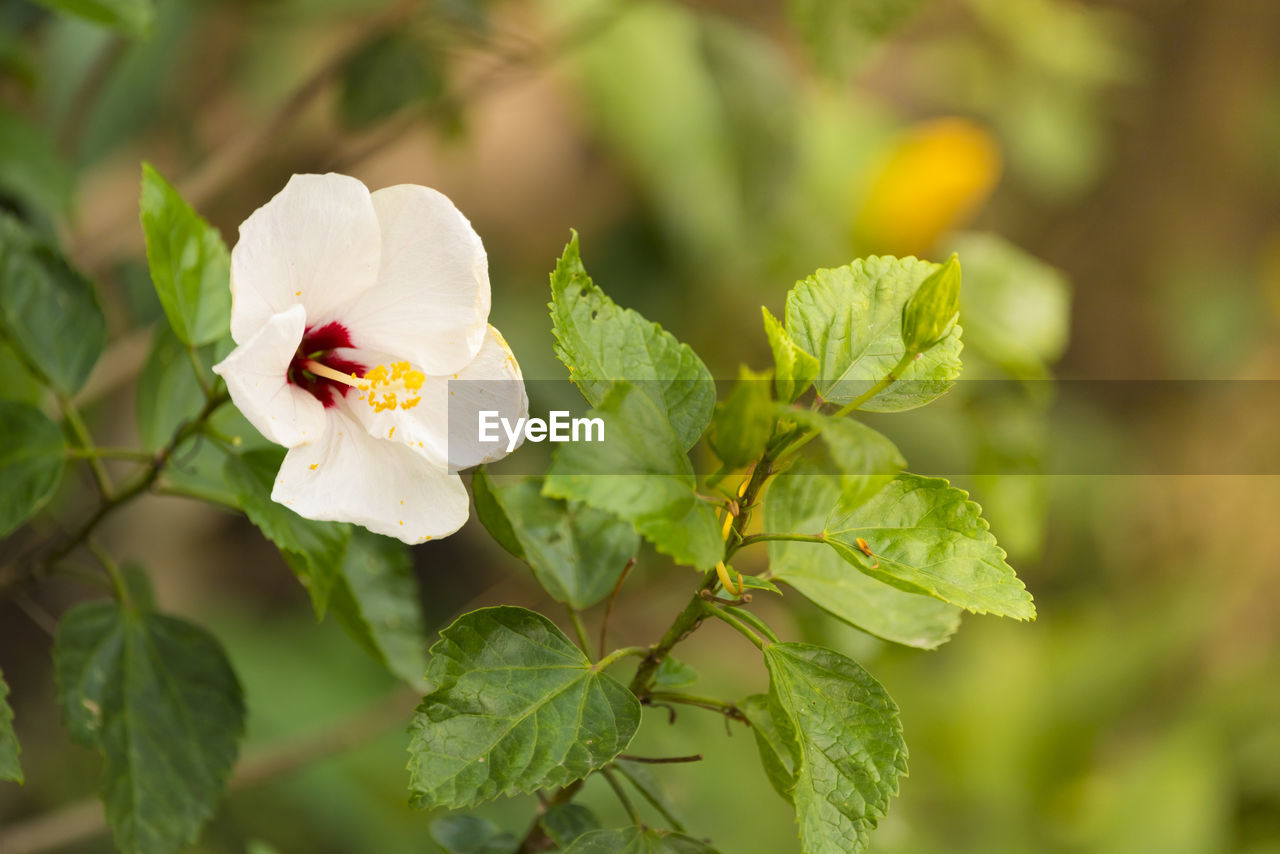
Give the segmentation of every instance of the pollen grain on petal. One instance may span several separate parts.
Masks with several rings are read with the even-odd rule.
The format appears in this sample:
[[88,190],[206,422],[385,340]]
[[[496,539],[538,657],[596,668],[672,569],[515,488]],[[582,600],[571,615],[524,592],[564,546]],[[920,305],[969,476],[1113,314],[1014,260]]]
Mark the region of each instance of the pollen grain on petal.
[[393,438],[396,428],[394,425],[390,427],[388,434],[388,439]]
[[318,463],[314,463],[310,464],[309,469],[315,471],[318,467]]

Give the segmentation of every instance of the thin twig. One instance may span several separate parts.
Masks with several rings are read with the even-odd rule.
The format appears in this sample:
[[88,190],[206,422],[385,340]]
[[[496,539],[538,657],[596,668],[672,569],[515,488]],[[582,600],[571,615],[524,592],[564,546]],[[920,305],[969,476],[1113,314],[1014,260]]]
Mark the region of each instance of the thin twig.
[[[592,651],[590,646],[589,635],[580,613],[570,605],[566,605],[566,610],[573,628],[579,645],[583,652],[589,659],[593,658]],[[600,651],[603,655],[603,646]]]
[[618,595],[628,575],[637,562],[634,556],[629,558],[612,590],[605,609],[599,632],[599,649],[602,653],[607,646],[607,632],[610,619]]
[[702,761],[704,757],[700,754],[696,754],[672,757],[646,757],[628,754],[619,754],[617,758],[629,761],[648,764],[664,764],[687,763]]
[[635,825],[644,826],[644,822],[634,804],[609,768],[603,768],[600,773],[612,788],[630,819]]

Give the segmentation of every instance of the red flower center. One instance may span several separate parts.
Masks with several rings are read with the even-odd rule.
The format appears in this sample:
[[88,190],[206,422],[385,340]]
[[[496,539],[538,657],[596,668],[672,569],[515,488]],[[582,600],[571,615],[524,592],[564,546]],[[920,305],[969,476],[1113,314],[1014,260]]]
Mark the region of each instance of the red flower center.
[[304,366],[307,361],[315,361],[344,374],[363,377],[367,369],[362,365],[334,354],[333,350],[352,347],[350,335],[346,327],[336,321],[321,326],[307,328],[287,372],[287,380],[308,392],[327,408],[336,404],[335,390],[339,395],[345,395],[352,387],[312,373]]

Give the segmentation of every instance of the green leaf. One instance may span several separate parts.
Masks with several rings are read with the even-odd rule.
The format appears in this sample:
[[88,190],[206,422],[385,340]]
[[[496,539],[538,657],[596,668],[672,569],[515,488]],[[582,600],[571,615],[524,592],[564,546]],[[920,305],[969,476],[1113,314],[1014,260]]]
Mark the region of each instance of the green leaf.
[[482,817],[466,814],[445,815],[432,822],[430,830],[432,839],[449,854],[512,854],[520,843],[512,834],[504,832],[492,822]]
[[0,400],[0,538],[8,535],[47,503],[57,490],[66,463],[66,448],[60,428],[37,409],[24,403]]
[[576,231],[551,276],[551,310],[556,356],[570,369],[570,378],[592,406],[601,407],[615,381],[631,381],[654,401],[663,419],[669,422],[682,452],[694,446],[709,422],[715,403],[715,385],[709,371],[693,350],[631,309],[620,308],[591,281],[580,260]]
[[922,4],[923,0],[794,0],[788,0],[789,17],[818,67],[828,74],[836,76],[846,75],[862,60],[873,45],[905,24]]
[[870,496],[906,466],[906,460],[893,442],[872,428],[849,417],[836,417],[810,410],[800,410],[787,414],[789,418],[820,435],[834,465],[841,474],[842,494],[844,500],[850,502]]
[[774,407],[770,392],[769,373],[755,373],[743,365],[739,373],[739,379],[728,397],[716,406],[708,437],[711,447],[722,462],[733,468],[744,466],[759,457],[770,437],[774,423]]
[[410,728],[411,803],[416,807],[466,807],[495,797],[566,785],[605,765],[627,746],[638,727],[641,711],[637,698],[613,677],[597,671],[574,644],[547,618],[526,609],[505,606],[470,611],[444,630],[433,648],[426,676],[431,689],[418,708]]
[[499,487],[482,470],[477,470],[472,482],[480,519],[501,543],[508,529],[519,550],[516,554],[529,564],[542,587],[556,600],[580,610],[590,607],[609,595],[629,560],[636,554],[640,539],[629,523],[592,507],[542,495],[542,479],[534,478]]
[[666,690],[686,686],[695,683],[698,677],[696,671],[689,665],[668,655],[662,660],[654,674],[653,683],[654,690]]
[[[150,352],[139,376],[135,408],[139,434],[143,446],[148,450],[155,450],[167,444],[179,426],[199,413],[205,402],[205,395],[196,378],[185,346],[168,327],[158,325],[154,333]],[[202,364],[212,364],[212,347],[202,351]]]
[[544,831],[557,848],[566,848],[582,835],[601,828],[599,819],[587,808],[575,803],[567,803],[550,806],[539,820]]
[[659,404],[637,387],[620,381],[591,414],[605,422],[604,442],[564,444],[558,450],[542,491],[547,495],[579,501],[630,522],[641,535],[678,562],[704,569],[714,566],[723,556],[723,543],[712,507],[695,495],[696,480],[689,459],[668,424]]
[[35,0],[46,7],[82,18],[91,22],[119,30],[133,37],[145,37],[150,35],[155,16],[154,0]]
[[[861,504],[836,506],[827,519],[823,537],[840,556],[868,575],[905,591],[929,595],[976,613],[989,613],[1021,619],[1033,619],[1036,612],[1030,595],[1005,560],[1005,552],[996,543],[976,503],[969,500],[966,492],[952,487],[944,480],[903,474]],[[856,542],[857,537],[866,541],[875,558],[866,556]]]
[[477,516],[485,528],[508,553],[517,558],[525,560],[524,550],[504,507],[500,502],[493,482],[487,475],[485,465],[475,469],[471,484]]
[[[907,353],[901,330],[903,306],[938,265],[913,258],[870,257],[836,269],[822,269],[796,285],[788,295],[786,309],[787,330],[801,348],[817,356],[821,368],[815,388],[825,401],[836,404],[849,404],[889,374]],[[957,324],[942,341],[910,364],[892,384],[860,407],[869,411],[901,411],[924,405],[947,391],[960,372],[960,328]]]
[[350,128],[366,128],[413,104],[436,100],[444,94],[445,84],[443,69],[435,59],[432,49],[404,32],[393,32],[376,37],[362,46],[347,63],[342,72],[337,109],[340,120]]
[[224,466],[224,478],[249,519],[276,546],[308,592],[317,615],[323,617],[331,594],[341,575],[341,563],[350,535],[350,526],[305,519],[283,505],[271,500],[272,485],[283,458],[283,451],[274,448],[253,450],[237,456],[229,456]]
[[104,317],[91,283],[69,265],[59,252],[11,216],[0,213],[0,332],[37,367],[54,387],[65,394],[73,394],[81,387],[101,353],[105,343],[106,329]]
[[961,284],[961,270],[957,255],[953,253],[942,266],[929,275],[903,307],[902,336],[907,350],[913,353],[923,353],[943,340],[956,322],[959,311]]
[[59,156],[57,148],[45,133],[19,116],[0,106],[0,192],[11,195],[33,209],[46,214],[63,214],[69,206],[73,183],[69,165]]
[[767,579],[751,575],[738,575],[735,580],[743,587],[750,589],[763,590],[780,596],[783,595],[781,589]]
[[161,304],[176,335],[185,345],[200,346],[213,342],[227,333],[230,321],[229,253],[219,232],[208,224],[152,166],[143,163],[141,196],[141,221],[146,240],[146,251],[151,277]]
[[127,854],[170,854],[195,841],[203,824],[211,817],[236,757],[245,715],[240,686],[219,643],[204,630],[184,621],[158,614],[123,611],[113,602],[90,602],[69,610],[59,622],[53,650],[60,705],[69,731],[79,741],[97,748],[106,760],[101,795],[118,849]]
[[38,406],[46,390],[44,384],[31,374],[5,339],[0,334],[0,376],[5,376],[5,382],[0,384],[0,399],[17,401]]
[[898,777],[907,773],[907,751],[897,707],[880,684],[857,663],[833,651],[802,643],[775,643],[763,650],[770,677],[770,701],[777,726],[793,734],[794,785],[792,792],[802,846],[806,854],[852,854],[866,849],[870,832],[887,812],[889,798],[898,793]]
[[14,714],[7,700],[9,689],[0,670],[0,780],[23,783],[24,777],[19,762],[20,747],[13,726]]
[[407,546],[393,538],[378,536],[360,528],[352,528],[327,607],[353,638],[392,673],[412,685],[419,685],[426,670],[426,633],[417,584],[412,571],[412,560]]
[[625,828],[592,831],[579,837],[570,847],[563,854],[716,854],[715,849],[693,838],[671,831],[634,826]]
[[[770,576],[786,583],[832,615],[875,636],[912,647],[934,649],[950,638],[960,624],[960,609],[931,597],[905,592],[861,573],[848,565],[833,550],[823,544],[788,541],[768,542]],[[764,495],[763,522],[766,532],[816,533],[821,530],[832,508],[838,504],[842,490],[837,475],[823,473],[810,464],[802,464],[776,479]]]
[[807,391],[819,374],[819,363],[817,358],[804,350],[797,344],[778,319],[771,314],[767,308],[762,307],[763,320],[775,363],[775,385],[779,402],[792,403]]
[[771,709],[769,695],[757,694],[746,697],[737,707],[747,718],[751,726],[761,760],[762,766],[770,783],[778,794],[790,804],[792,800],[792,791],[795,783],[794,758],[796,747],[793,742],[788,740],[791,736],[788,730],[778,727]]

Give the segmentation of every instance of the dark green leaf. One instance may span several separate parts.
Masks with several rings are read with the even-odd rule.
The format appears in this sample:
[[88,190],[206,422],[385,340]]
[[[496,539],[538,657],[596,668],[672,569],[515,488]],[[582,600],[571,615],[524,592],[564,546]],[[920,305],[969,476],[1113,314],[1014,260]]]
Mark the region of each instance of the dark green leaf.
[[376,37],[361,47],[345,66],[340,82],[338,113],[343,123],[352,128],[368,127],[412,104],[429,102],[439,98],[444,93],[445,81],[443,70],[428,46],[401,31]]
[[32,208],[46,214],[59,214],[65,212],[69,204],[72,188],[71,169],[58,155],[57,150],[47,135],[20,117],[0,106],[0,193],[10,195]]
[[116,29],[134,37],[146,37],[150,34],[155,16],[154,0],[35,0],[49,8],[71,14],[89,21]]
[[72,394],[82,386],[104,346],[106,333],[105,320],[91,283],[69,265],[59,252],[9,215],[0,213],[0,330],[48,379],[53,386],[65,394]]
[[118,849],[127,854],[170,854],[195,841],[204,823],[210,818],[234,762],[245,722],[240,686],[218,642],[205,631],[187,622],[158,614],[122,611],[115,603],[95,602],[74,607],[59,621],[54,651],[59,700],[68,729],[77,740],[98,748],[105,760],[102,798]]
[[738,707],[747,718],[751,726],[764,770],[770,783],[780,796],[790,803],[795,780],[794,773],[794,757],[797,747],[788,741],[788,731],[777,726],[768,695],[757,694],[749,696],[739,703]]
[[662,660],[654,674],[653,685],[654,690],[668,690],[693,684],[698,678],[695,670],[689,665],[670,656],[668,656]]
[[692,349],[632,310],[620,308],[591,281],[580,260],[577,236],[575,232],[551,276],[552,301],[550,305],[557,358],[569,368],[571,378],[591,405],[600,407],[615,381],[630,380],[654,401],[664,421],[668,421],[682,451],[687,451],[699,440],[710,419],[715,402],[715,384],[708,370]]
[[630,522],[641,535],[678,562],[704,569],[714,566],[723,556],[723,543],[712,507],[695,495],[696,480],[690,462],[655,400],[632,384],[620,381],[590,415],[605,421],[604,442],[564,444],[559,448],[544,486],[545,494],[584,503]]
[[271,498],[272,487],[284,453],[277,449],[258,449],[236,456],[229,456],[224,467],[224,479],[248,517],[280,551],[310,595],[313,606],[318,616],[323,616],[333,589],[341,574],[341,561],[350,536],[350,526],[305,519]]
[[734,468],[746,465],[759,457],[770,437],[774,422],[774,412],[768,373],[756,374],[744,366],[740,368],[738,382],[726,399],[717,405],[708,437],[711,447],[722,462]]
[[545,617],[518,607],[494,607],[466,613],[445,630],[432,648],[427,674],[430,691],[417,710],[411,725],[410,762],[412,804],[416,807],[464,807],[497,797],[565,785],[603,766],[628,745],[640,721],[640,705],[634,695],[612,677],[597,671],[574,644]]
[[20,747],[13,728],[14,714],[7,700],[9,689],[0,671],[0,780],[23,783],[24,779],[19,762]]
[[512,854],[520,843],[512,834],[504,832],[489,820],[470,814],[445,815],[432,822],[430,831],[433,840],[449,854]]
[[[823,399],[834,404],[849,404],[890,374],[907,352],[901,329],[903,307],[922,282],[937,269],[938,265],[913,258],[870,257],[836,269],[822,269],[796,285],[788,295],[786,309],[787,330],[798,345],[819,359],[820,373],[815,385]],[[860,406],[867,411],[901,411],[924,405],[949,389],[960,372],[960,328],[957,324],[944,339],[914,361],[897,377],[898,381]]]
[[957,320],[959,310],[961,286],[961,270],[957,255],[953,253],[941,266],[928,276],[903,307],[902,336],[907,350],[913,353],[923,353],[943,340]]
[[481,466],[476,469],[471,481],[472,493],[477,515],[483,525],[500,546],[514,557],[525,559],[524,550],[507,514],[495,491],[495,485],[486,473],[485,467]]
[[544,831],[557,848],[566,848],[583,834],[600,828],[599,819],[588,809],[578,804],[568,803],[550,806],[539,820]]
[[58,487],[66,461],[66,449],[61,429],[37,409],[24,403],[0,400],[0,537],[9,534],[47,503]]
[[716,854],[715,849],[693,838],[670,831],[634,826],[625,828],[594,831],[581,835],[563,854]]
[[870,832],[887,811],[889,799],[898,792],[898,777],[907,773],[907,752],[896,705],[877,681],[855,662],[830,650],[801,643],[775,643],[763,651],[770,676],[770,701],[776,726],[784,733],[782,741],[793,745],[794,786],[791,791],[803,850],[808,854],[851,854],[865,850]]
[[[976,613],[989,613],[1021,619],[1034,619],[1035,609],[1030,595],[1005,560],[1005,552],[996,543],[980,513],[981,509],[964,491],[952,487],[944,480],[902,474],[861,504],[851,506],[842,502],[828,517],[824,533],[827,542],[845,560],[872,577],[909,592],[929,595]],[[867,557],[855,540],[863,538],[875,557]]]
[[791,403],[805,393],[819,374],[819,363],[817,358],[797,345],[780,321],[771,314],[767,308],[762,307],[764,324],[775,362],[775,383],[778,400],[784,403]]
[[[771,577],[793,586],[811,601],[838,618],[870,634],[909,646],[932,649],[945,642],[960,625],[960,609],[931,597],[905,592],[861,573],[846,563],[831,549],[820,543],[773,541],[768,544]],[[839,478],[806,464],[776,479],[765,493],[763,512],[766,532],[818,533],[832,509],[839,502],[841,491]]]
[[4,338],[0,335],[0,376],[5,376],[5,382],[0,384],[0,399],[17,401],[38,406],[45,391],[45,385],[33,376]]
[[640,540],[629,523],[592,507],[542,495],[542,479],[534,478],[499,487],[481,471],[477,471],[472,482],[478,508],[485,507],[479,514],[486,527],[502,542],[504,521],[519,550],[515,553],[529,564],[542,587],[557,601],[566,603],[579,610],[586,609],[608,596],[629,560],[636,554]]
[[148,264],[157,295],[175,333],[184,345],[198,346],[211,343],[228,333],[230,318],[229,254],[220,234],[195,212],[152,166],[143,163],[141,199],[141,223],[145,235]]

